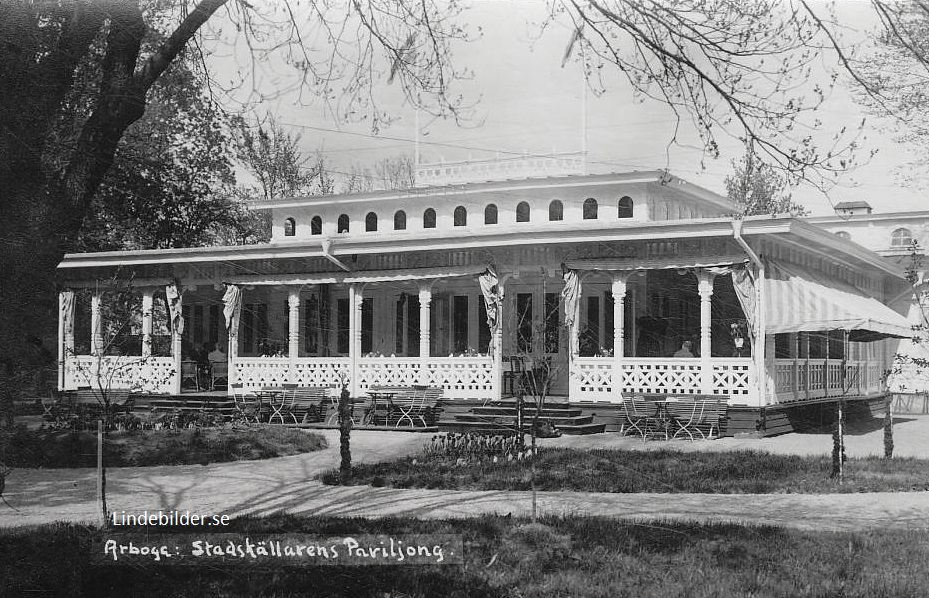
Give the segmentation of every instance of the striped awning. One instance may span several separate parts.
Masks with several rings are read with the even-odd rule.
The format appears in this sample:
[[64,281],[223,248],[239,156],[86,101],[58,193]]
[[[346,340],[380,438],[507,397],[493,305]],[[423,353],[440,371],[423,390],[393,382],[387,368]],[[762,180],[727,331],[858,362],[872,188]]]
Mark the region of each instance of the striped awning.
[[765,276],[765,329],[768,334],[795,332],[806,332],[836,330],[848,330],[852,340],[874,340],[885,337],[912,337],[912,328],[907,319],[879,301],[845,282],[817,273],[813,273],[795,265],[768,261]]

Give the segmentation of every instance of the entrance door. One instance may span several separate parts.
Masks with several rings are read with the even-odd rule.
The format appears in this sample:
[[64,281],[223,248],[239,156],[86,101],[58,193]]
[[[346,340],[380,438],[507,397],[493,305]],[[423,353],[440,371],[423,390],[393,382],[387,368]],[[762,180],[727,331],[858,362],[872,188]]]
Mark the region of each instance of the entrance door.
[[538,361],[543,358],[551,360],[551,374],[552,378],[549,395],[567,396],[569,378],[567,352],[567,345],[562,324],[562,312],[560,292],[551,292],[532,287],[516,286],[514,289],[513,318],[508,318],[510,339],[506,350],[509,356],[521,357],[527,360],[527,368],[530,361]]

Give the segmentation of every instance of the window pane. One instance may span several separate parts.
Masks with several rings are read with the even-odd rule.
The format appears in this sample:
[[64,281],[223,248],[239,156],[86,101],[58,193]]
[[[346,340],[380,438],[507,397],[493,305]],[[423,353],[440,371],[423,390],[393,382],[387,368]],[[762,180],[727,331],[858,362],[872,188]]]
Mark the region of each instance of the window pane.
[[532,293],[519,293],[517,296],[516,306],[517,326],[517,351],[520,353],[532,353]]
[[560,310],[560,293],[545,293],[545,329],[544,334],[545,352],[551,354],[559,352]]
[[453,340],[455,352],[463,352],[469,350],[469,329],[468,296],[455,295],[453,302]]

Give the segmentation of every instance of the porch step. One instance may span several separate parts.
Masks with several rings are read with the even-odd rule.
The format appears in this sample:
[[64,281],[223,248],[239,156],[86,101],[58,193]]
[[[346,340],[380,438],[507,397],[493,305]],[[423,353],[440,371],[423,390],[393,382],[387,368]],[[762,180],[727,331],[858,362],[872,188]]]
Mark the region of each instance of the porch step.
[[[515,429],[515,421],[511,425],[482,421],[468,421],[455,418],[455,420],[440,421],[437,423],[439,431],[449,432],[492,433],[512,433]],[[574,424],[556,425],[557,430],[567,435],[580,435],[604,433],[606,424],[588,423]],[[527,421],[523,427],[524,432],[529,433],[530,425]]]
[[[466,414],[460,414],[455,417],[460,421],[483,422],[498,424],[515,425],[516,419],[515,415],[494,414],[488,415],[481,413],[470,413]],[[563,417],[559,416],[551,417],[542,415],[541,419],[548,421],[557,427],[575,425],[581,425],[593,422],[593,416],[582,416],[578,410],[578,415],[569,416]],[[530,422],[533,416],[524,413],[524,422]]]
[[[447,431],[489,433],[500,433],[511,432],[516,428],[518,404],[516,400],[510,399],[472,407],[465,413],[449,413],[449,418],[441,419],[437,424],[440,430]],[[549,422],[564,434],[590,434],[605,432],[605,423],[594,423],[594,415],[584,415],[584,411],[567,402],[551,402],[547,401],[541,413],[541,418]],[[523,430],[528,432],[531,425],[531,418],[534,413],[534,404],[530,398],[523,402]]]
[[[476,407],[471,410],[472,414],[489,416],[500,415],[510,415],[515,416],[517,410],[515,406],[509,407],[485,406],[487,407]],[[571,409],[544,407],[540,416],[545,417],[559,417],[563,418],[580,416],[583,412],[580,409],[570,408]],[[534,406],[528,405],[524,405],[523,410],[524,416],[535,415],[535,410]]]

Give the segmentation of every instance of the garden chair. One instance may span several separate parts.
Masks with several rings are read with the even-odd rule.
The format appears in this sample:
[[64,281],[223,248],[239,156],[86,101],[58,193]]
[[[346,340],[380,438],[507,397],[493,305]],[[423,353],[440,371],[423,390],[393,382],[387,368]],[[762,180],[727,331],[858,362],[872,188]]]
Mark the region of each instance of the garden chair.
[[259,423],[259,404],[254,394],[246,390],[242,384],[232,384],[230,386],[236,410],[248,422]]
[[633,397],[622,402],[624,420],[621,426],[620,433],[627,435],[632,431],[641,436],[644,440],[652,433],[651,429],[657,414],[657,404],[648,402],[639,397]]
[[195,389],[199,391],[200,389],[199,374],[199,370],[197,362],[193,361],[182,361],[181,366],[181,388],[183,388],[185,382],[192,381]]
[[225,361],[220,361],[216,362],[211,362],[211,374],[210,389],[215,391],[217,382],[221,382],[225,385],[229,384],[228,375],[228,363]]
[[720,431],[720,421],[725,418],[728,404],[728,397],[716,397],[709,399],[705,399],[701,401],[703,403],[701,416],[694,426],[694,429],[705,439],[713,439],[714,428],[716,432],[716,437],[719,437]]
[[694,432],[704,435],[697,426],[702,419],[705,401],[699,400],[678,399],[666,401],[665,406],[666,412],[670,420],[670,423],[674,431],[671,437],[676,438],[681,435],[686,434],[692,442],[694,439]]

